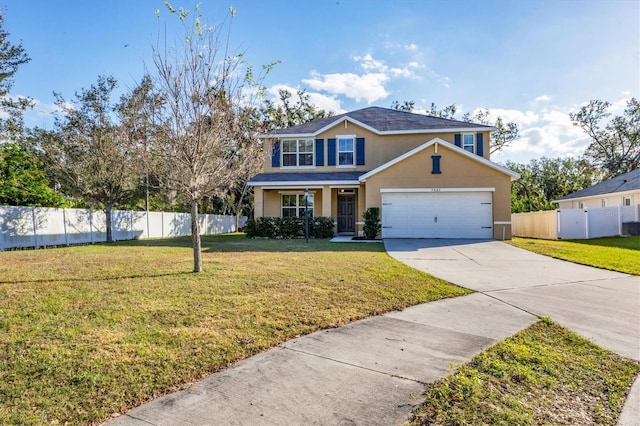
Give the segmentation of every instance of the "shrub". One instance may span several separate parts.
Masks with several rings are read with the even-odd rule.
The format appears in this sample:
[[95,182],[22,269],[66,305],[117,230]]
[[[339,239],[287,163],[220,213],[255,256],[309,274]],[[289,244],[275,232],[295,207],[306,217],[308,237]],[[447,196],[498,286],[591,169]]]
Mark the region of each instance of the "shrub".
[[363,230],[366,238],[369,239],[375,239],[378,234],[380,233],[381,229],[380,214],[379,216],[380,210],[378,207],[370,207],[364,212],[363,217],[365,222]]
[[[256,220],[250,219],[245,226],[245,230],[247,238],[253,238],[257,237],[266,238],[286,239],[301,238],[305,238],[305,221],[304,217],[261,217]],[[313,217],[309,219],[309,238],[332,238],[334,234],[334,222],[332,218],[328,217]]]

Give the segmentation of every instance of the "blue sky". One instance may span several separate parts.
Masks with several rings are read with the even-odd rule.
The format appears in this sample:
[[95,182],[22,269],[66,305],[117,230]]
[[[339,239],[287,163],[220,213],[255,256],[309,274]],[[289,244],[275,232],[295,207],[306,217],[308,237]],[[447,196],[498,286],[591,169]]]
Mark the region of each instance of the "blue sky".
[[[533,158],[581,155],[589,141],[570,121],[567,114],[594,98],[612,101],[612,112],[622,113],[626,99],[640,96],[640,2],[636,0],[584,1],[390,1],[362,0],[302,1],[202,1],[201,12],[209,23],[220,22],[231,5],[237,12],[232,22],[231,44],[246,53],[245,57],[254,67],[281,60],[264,82],[274,95],[278,88],[307,89],[316,105],[339,113],[372,105],[389,107],[393,101],[414,100],[418,111],[427,110],[432,101],[441,107],[455,102],[462,113],[488,107],[494,115],[519,122],[522,137],[492,160],[526,162]],[[12,95],[26,95],[37,101],[36,109],[25,117],[29,126],[52,127],[53,91],[61,92],[66,99],[95,82],[99,75],[115,75],[123,90],[134,86],[151,62],[151,48],[166,31],[168,38],[184,35],[176,17],[168,14],[162,0],[131,1],[113,0],[76,1],[14,0],[5,2],[5,27],[14,43],[21,40],[32,61],[18,70]],[[172,6],[193,9],[197,2],[172,0]]]

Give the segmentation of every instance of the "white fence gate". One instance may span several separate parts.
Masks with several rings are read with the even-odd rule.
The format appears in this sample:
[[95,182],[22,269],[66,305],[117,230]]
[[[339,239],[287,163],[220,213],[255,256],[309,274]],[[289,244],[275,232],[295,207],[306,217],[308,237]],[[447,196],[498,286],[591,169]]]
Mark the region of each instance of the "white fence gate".
[[[106,217],[104,211],[97,211],[86,209],[70,209],[0,206],[0,251],[5,249],[63,245],[84,244],[106,241]],[[189,213],[126,211],[113,210],[112,215],[112,234],[114,240],[146,239],[185,236],[191,234],[191,218]],[[199,215],[200,233],[209,235],[236,231],[236,216],[212,215]],[[246,222],[246,217],[242,217],[240,227]]]
[[630,206],[620,206],[597,208],[571,209],[558,209],[552,215],[547,212],[543,212],[512,214],[512,227],[514,236],[549,239],[586,239],[622,235],[623,231],[623,223],[640,221],[640,204]]

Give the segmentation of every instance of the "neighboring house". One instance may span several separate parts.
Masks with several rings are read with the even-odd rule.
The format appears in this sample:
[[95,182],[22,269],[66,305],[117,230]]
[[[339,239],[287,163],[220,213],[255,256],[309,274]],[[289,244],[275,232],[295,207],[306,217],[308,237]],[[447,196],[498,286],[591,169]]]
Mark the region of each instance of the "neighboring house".
[[383,238],[511,238],[510,185],[520,175],[489,160],[489,137],[493,127],[376,107],[370,107],[263,134],[265,150],[271,154],[264,166],[264,172],[252,178],[249,183],[254,187],[254,217],[304,216],[305,203],[304,189],[309,190],[308,205],[310,215],[334,217],[337,234],[362,234],[363,212],[370,207],[380,207]]
[[561,209],[594,208],[600,207],[629,206],[640,204],[640,168],[602,182],[593,186],[570,194],[556,201]]

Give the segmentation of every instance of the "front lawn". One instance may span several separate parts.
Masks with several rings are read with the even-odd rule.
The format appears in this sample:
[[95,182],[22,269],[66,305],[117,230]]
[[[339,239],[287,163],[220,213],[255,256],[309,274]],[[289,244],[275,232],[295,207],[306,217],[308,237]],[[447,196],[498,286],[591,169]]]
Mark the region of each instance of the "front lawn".
[[612,237],[584,240],[544,240],[521,238],[514,238],[509,242],[513,245],[537,253],[560,259],[595,267],[636,275],[640,275],[640,237]]
[[243,359],[301,334],[420,303],[470,293],[465,290],[415,270],[388,257],[381,244],[334,243],[318,240],[295,240],[279,241],[246,239],[242,234],[203,238],[204,273],[192,275],[192,254],[189,238],[128,242],[57,249],[0,252],[0,424],[95,424],[167,392],[174,391]]
[[574,333],[554,324],[549,320],[543,320],[490,348],[459,369],[453,374],[434,383],[426,392],[424,404],[416,411],[412,425],[446,424],[450,425],[483,424],[528,425],[552,424],[557,425],[615,425],[622,409],[628,391],[640,367],[640,363],[626,359],[598,347]]

